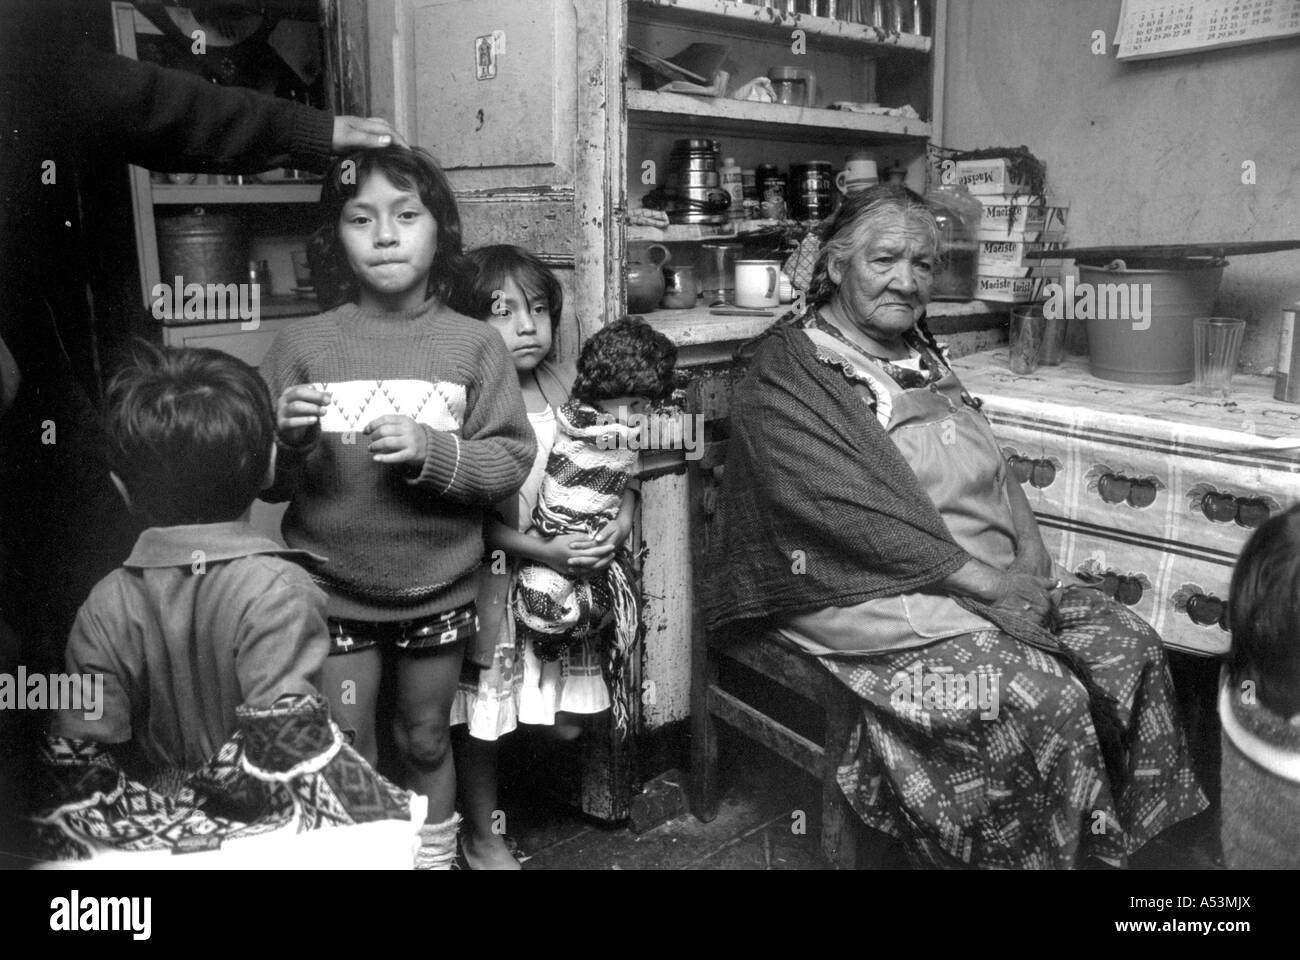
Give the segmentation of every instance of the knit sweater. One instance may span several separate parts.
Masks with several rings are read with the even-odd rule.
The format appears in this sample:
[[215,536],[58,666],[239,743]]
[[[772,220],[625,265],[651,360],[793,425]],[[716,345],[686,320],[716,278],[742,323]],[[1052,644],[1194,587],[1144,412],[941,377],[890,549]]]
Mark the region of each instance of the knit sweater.
[[[262,498],[273,502],[290,500],[282,531],[287,544],[328,557],[317,577],[329,595],[330,616],[379,622],[427,616],[474,600],[483,548],[484,513],[493,504],[514,494],[527,476],[535,455],[535,443],[511,360],[497,332],[432,300],[409,312],[378,313],[350,304],[292,325],[277,336],[261,367],[275,399],[291,385],[314,384],[334,397],[321,426],[313,426],[300,445],[278,444],[276,483]],[[408,415],[423,427],[428,451],[421,469],[374,462],[364,428],[384,414]]]

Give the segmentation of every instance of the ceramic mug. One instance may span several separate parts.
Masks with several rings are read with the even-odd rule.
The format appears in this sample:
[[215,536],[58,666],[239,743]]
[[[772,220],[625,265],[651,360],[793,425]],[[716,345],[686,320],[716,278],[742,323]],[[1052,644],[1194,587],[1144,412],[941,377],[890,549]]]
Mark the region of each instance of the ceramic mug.
[[848,160],[845,169],[839,172],[836,177],[836,185],[840,192],[846,194],[851,194],[859,192],[877,184],[878,180],[877,166],[874,160],[859,155],[855,155]]
[[780,305],[779,294],[780,262],[773,260],[739,260],[736,264],[736,278],[735,301],[737,306],[749,308],[774,308]]

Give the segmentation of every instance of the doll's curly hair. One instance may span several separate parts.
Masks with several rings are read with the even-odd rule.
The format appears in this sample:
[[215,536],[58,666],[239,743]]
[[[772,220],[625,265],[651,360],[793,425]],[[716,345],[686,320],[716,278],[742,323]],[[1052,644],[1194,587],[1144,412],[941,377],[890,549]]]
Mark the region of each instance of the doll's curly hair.
[[647,397],[652,403],[665,401],[673,392],[677,348],[668,338],[639,319],[626,317],[596,332],[583,346],[577,364],[578,371],[572,392],[572,398],[588,404],[623,396]]

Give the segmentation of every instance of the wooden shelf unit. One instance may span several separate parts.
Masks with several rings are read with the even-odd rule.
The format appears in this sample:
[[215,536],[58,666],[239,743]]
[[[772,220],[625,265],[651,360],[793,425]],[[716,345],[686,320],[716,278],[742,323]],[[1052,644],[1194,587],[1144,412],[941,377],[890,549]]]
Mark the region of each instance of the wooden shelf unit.
[[319,201],[321,187],[320,183],[275,183],[271,184],[237,185],[205,184],[180,185],[176,184],[152,184],[152,200],[155,205],[265,204],[312,204]]
[[639,20],[652,16],[678,25],[759,38],[770,37],[774,29],[789,32],[798,28],[819,40],[844,43],[868,48],[874,53],[900,52],[926,54],[933,50],[933,37],[877,30],[874,26],[808,14],[786,13],[770,8],[724,0],[628,0],[628,18]]
[[859,113],[848,111],[764,103],[632,89],[627,91],[627,109],[634,114],[663,114],[675,120],[695,121],[692,126],[698,128],[706,121],[717,134],[737,134],[768,139],[808,139],[810,135],[819,143],[858,143],[863,136],[929,138],[932,125],[920,119]]

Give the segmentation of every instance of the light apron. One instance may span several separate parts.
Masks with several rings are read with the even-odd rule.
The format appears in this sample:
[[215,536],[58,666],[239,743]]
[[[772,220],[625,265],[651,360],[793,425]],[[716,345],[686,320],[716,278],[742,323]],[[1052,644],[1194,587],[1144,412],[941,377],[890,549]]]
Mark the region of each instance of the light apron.
[[[963,387],[950,370],[928,387],[903,390],[877,363],[818,330],[804,330],[821,351],[839,356],[869,378],[882,410],[888,408],[887,433],[926,491],[957,544],[973,557],[999,570],[1007,570],[1016,556],[1017,538],[1006,488],[1007,467],[985,417],[963,400]],[[911,593],[787,616],[777,630],[806,651],[815,654],[873,653],[922,646],[948,637],[991,628],[990,622],[964,609],[951,597],[932,593]],[[866,387],[855,383],[855,388],[865,395]]]

